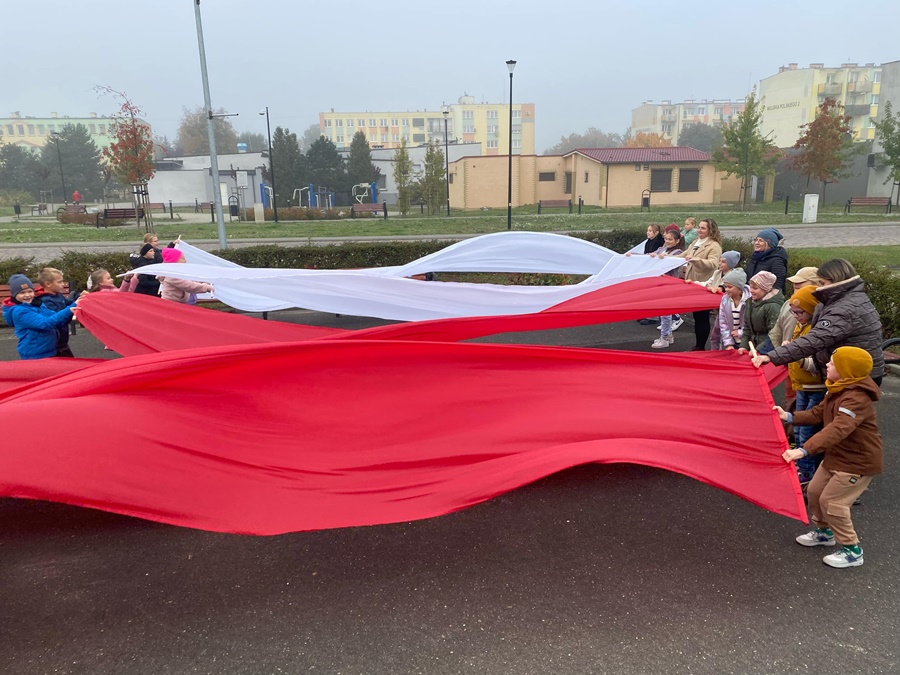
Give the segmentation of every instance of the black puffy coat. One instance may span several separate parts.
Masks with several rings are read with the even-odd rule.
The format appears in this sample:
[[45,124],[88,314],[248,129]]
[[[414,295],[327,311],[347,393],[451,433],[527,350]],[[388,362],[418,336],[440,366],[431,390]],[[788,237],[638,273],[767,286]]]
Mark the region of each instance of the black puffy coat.
[[757,273],[763,271],[768,271],[774,274],[777,279],[773,287],[781,290],[784,294],[787,275],[787,267],[788,257],[784,248],[780,246],[773,248],[769,248],[760,258],[756,259],[752,255],[745,269],[748,281]]

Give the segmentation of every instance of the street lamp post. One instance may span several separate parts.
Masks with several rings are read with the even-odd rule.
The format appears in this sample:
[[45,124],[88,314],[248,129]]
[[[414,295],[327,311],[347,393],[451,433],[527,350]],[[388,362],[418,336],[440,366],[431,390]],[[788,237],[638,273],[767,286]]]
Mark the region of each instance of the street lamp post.
[[269,172],[271,177],[272,187],[272,200],[274,215],[274,222],[278,223],[278,217],[275,176],[274,161],[272,148],[269,112],[268,106],[266,106],[265,111],[261,111],[259,115],[265,115],[267,126],[268,149],[269,157]]
[[62,190],[62,194],[64,202],[67,206],[67,194],[64,177],[62,161],[61,162],[60,140],[60,136],[59,132],[51,132],[51,136],[55,142],[58,158],[58,162],[61,176]]
[[510,86],[509,119],[509,144],[508,148],[509,152],[508,165],[508,208],[507,229],[511,231],[512,205],[512,137],[513,101],[513,72],[516,64],[516,60],[508,60],[506,64],[509,70]]
[[447,216],[450,216],[450,201],[449,178],[448,128],[449,107],[444,106],[442,112],[444,119],[445,154],[445,172],[446,194],[447,198],[446,203],[446,208]]

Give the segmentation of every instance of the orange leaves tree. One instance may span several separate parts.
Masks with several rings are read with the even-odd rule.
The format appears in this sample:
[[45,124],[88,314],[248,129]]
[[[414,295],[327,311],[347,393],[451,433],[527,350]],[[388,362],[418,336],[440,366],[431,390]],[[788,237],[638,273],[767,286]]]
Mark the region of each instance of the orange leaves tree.
[[865,150],[864,144],[854,144],[851,129],[851,117],[842,113],[842,106],[832,98],[826,98],[819,107],[814,120],[801,126],[802,134],[792,148],[799,151],[789,161],[789,166],[807,178],[806,189],[808,193],[810,180],[815,179],[823,184],[823,204],[825,187],[829,183],[849,176],[848,167],[854,156]]
[[105,86],[96,88],[97,91],[114,96],[121,100],[120,108],[113,117],[111,134],[115,140],[103,151],[102,156],[113,176],[120,182],[126,185],[144,183],[148,182],[155,173],[154,154],[154,145],[150,126],[140,117],[144,112],[123,93]]
[[653,133],[639,132],[632,137],[625,140],[624,147],[646,148],[665,147],[671,147],[671,141],[661,134]]

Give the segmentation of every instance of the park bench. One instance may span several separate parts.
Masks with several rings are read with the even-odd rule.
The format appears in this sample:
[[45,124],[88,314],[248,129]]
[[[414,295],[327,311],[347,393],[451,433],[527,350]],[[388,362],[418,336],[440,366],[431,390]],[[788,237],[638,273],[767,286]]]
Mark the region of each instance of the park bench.
[[62,206],[57,209],[57,214],[62,213],[75,214],[79,214],[81,213],[86,214],[87,210],[86,206],[80,205],[65,205],[67,206]]
[[208,209],[211,213],[212,209],[212,203],[210,202],[202,202],[197,205],[197,208],[201,214],[202,213],[204,212],[204,209]]
[[31,216],[38,215],[48,215],[48,207],[46,203],[42,203],[40,204],[35,204],[31,205]]
[[563,199],[564,200],[539,200],[538,205],[538,214],[541,214],[543,208],[568,208],[569,213],[572,214],[572,199],[567,200]]
[[11,297],[10,285],[0,285],[0,303]]
[[891,200],[889,197],[854,197],[849,199],[848,199],[845,205],[845,213],[850,213],[851,206],[876,206],[885,208],[885,214],[890,213],[892,209]]
[[159,203],[148,203],[148,207],[150,211],[159,210],[165,212],[167,209],[167,205],[161,202]]
[[370,214],[374,214],[383,213],[383,217],[386,221],[388,217],[386,202],[380,203],[355,204],[351,205],[351,218],[355,218],[357,214],[365,213]]
[[108,227],[107,220],[135,220],[139,221],[145,217],[144,208],[137,209],[130,207],[128,208],[110,208],[104,209],[102,213],[97,214],[96,228],[98,228],[102,225]]

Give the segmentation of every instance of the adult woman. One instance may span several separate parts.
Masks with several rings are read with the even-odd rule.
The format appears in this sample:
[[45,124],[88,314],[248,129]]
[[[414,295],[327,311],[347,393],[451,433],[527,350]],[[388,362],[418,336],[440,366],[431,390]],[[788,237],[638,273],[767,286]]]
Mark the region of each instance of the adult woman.
[[759,232],[753,241],[754,251],[745,269],[748,280],[761,271],[767,271],[775,274],[776,278],[775,288],[783,292],[785,291],[785,282],[787,275],[787,254],[785,250],[780,244],[782,237],[779,231],[773,228],[766,228]]
[[[685,267],[685,280],[705,282],[718,266],[722,254],[721,235],[716,221],[712,218],[705,218],[698,223],[697,230],[697,239],[679,256],[689,261]],[[693,312],[696,342],[695,346],[691,351],[704,351],[711,330],[709,309],[697,312]]]
[[[133,269],[147,265],[159,263],[163,263],[163,258],[159,248],[159,240],[157,235],[153,233],[146,233],[143,239],[143,245],[138,256],[132,254],[130,258],[130,262]],[[133,287],[133,292],[154,296],[158,296],[160,286],[155,276],[143,274],[138,276],[137,282]]]
[[759,355],[752,360],[757,367],[767,362],[782,365],[813,355],[821,374],[825,376],[825,367],[834,350],[842,346],[852,346],[864,349],[872,356],[873,362],[871,377],[880,385],[883,377],[884,367],[884,358],[881,346],[883,334],[879,315],[864,291],[864,283],[850,263],[843,259],[832,259],[820,266],[817,271],[819,288],[813,294],[822,303],[815,307],[811,329],[808,333],[785,345],[778,347],[767,355]]

